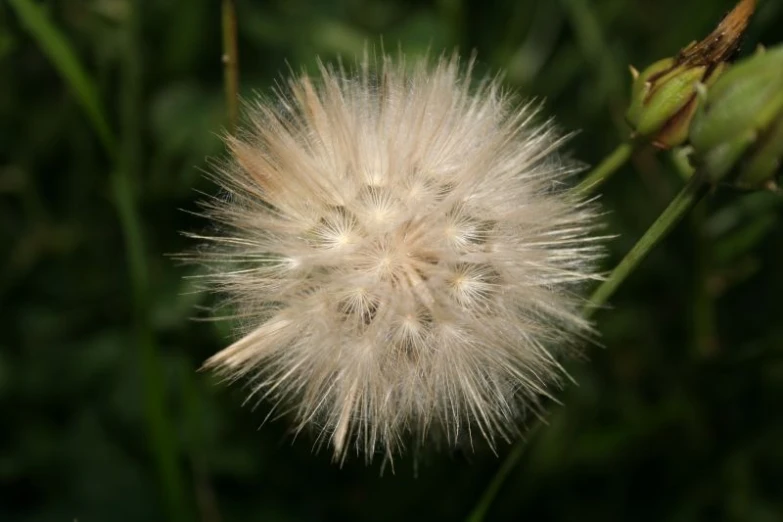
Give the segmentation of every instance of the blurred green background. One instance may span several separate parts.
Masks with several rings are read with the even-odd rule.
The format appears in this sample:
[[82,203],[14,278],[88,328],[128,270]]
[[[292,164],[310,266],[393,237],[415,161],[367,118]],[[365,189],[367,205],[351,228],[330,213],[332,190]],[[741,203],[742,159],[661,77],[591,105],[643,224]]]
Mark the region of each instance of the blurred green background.
[[[223,150],[218,137],[224,124],[219,0],[52,0],[37,2],[69,42],[94,83],[117,149],[109,155],[79,101],[17,14],[17,0],[1,0],[0,5],[0,487],[0,521],[182,521],[227,522],[460,520],[468,514],[502,461],[489,451],[432,453],[398,460],[393,471],[352,458],[340,469],[326,452],[312,454],[314,438],[305,433],[293,441],[287,418],[260,425],[270,406],[245,404],[242,385],[225,386],[197,370],[203,360],[231,341],[231,324],[201,321],[215,298],[192,291],[195,267],[183,267],[166,255],[193,247],[179,232],[205,229],[206,222],[190,214],[201,194],[217,190],[202,174]],[[780,195],[720,190],[711,195],[643,264],[597,319],[604,346],[586,347],[586,357],[567,366],[579,385],[567,385],[551,408],[550,424],[530,446],[489,512],[488,520],[587,521],[783,521],[783,234]],[[237,0],[242,93],[267,92],[290,69],[313,68],[317,55],[327,60],[359,54],[366,41],[414,54],[458,48],[465,55],[477,50],[479,74],[505,69],[507,86],[525,96],[545,97],[547,109],[566,131],[580,130],[569,144],[574,156],[594,165],[628,133],[622,118],[630,81],[627,64],[642,67],[707,34],[733,4],[733,0]],[[633,244],[682,184],[668,155],[642,151],[601,190],[610,234],[608,269]],[[783,40],[783,1],[761,0],[740,53]]]

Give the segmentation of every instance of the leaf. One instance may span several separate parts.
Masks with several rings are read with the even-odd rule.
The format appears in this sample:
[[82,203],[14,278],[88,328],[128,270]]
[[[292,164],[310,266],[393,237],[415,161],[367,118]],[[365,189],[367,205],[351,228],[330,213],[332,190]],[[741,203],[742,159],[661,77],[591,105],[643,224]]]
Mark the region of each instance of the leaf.
[[45,53],[73,91],[100,139],[107,153],[113,157],[116,151],[116,139],[110,128],[95,87],[94,83],[79,61],[68,39],[55,27],[42,8],[30,0],[9,0],[10,4],[16,12],[25,28],[37,42],[41,49]]

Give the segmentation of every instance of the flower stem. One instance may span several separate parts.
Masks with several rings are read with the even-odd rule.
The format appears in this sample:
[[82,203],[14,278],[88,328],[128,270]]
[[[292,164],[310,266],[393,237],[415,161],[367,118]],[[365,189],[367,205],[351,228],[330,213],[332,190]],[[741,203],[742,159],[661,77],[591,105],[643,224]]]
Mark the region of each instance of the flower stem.
[[223,54],[222,59],[224,66],[224,78],[227,114],[227,124],[229,133],[233,133],[238,122],[239,108],[239,100],[238,96],[239,86],[239,75],[236,8],[234,0],[222,0],[222,9]]
[[144,410],[150,446],[157,470],[168,520],[175,522],[185,522],[191,519],[186,498],[183,474],[180,466],[174,428],[167,408],[165,378],[158,343],[150,323],[149,311],[151,289],[143,223],[138,206],[138,187],[144,155],[142,140],[143,88],[142,12],[145,2],[135,2],[128,21],[121,98],[122,139],[116,168],[110,178],[125,245],[134,306],[135,340],[139,354],[144,393]]
[[595,291],[590,298],[584,310],[585,317],[589,317],[610,298],[620,285],[659,242],[666,236],[685,214],[707,191],[708,186],[701,174],[697,173],[691,177],[683,188],[623,259],[615,268],[610,275]]
[[633,144],[628,141],[617,146],[615,150],[611,153],[596,167],[572,190],[579,195],[585,196],[590,194],[607,180],[629,160],[633,151]]
[[144,411],[150,444],[167,510],[167,521],[184,522],[191,520],[187,512],[182,475],[179,467],[173,429],[166,409],[164,378],[157,343],[149,321],[149,282],[142,219],[138,208],[135,183],[140,174],[142,131],[142,71],[141,26],[143,2],[135,2],[128,20],[123,70],[121,101],[123,140],[119,143],[99,97],[95,82],[79,59],[66,35],[51,21],[37,4],[28,0],[12,0],[11,5],[16,11],[22,23],[75,94],[101,142],[108,159],[115,163],[110,175],[110,183],[124,243],[124,249],[132,292],[134,315],[134,340],[138,348],[145,396]]
[[[694,173],[683,188],[620,263],[616,267],[608,278],[596,290],[583,310],[584,317],[589,317],[612,296],[614,292],[647,255],[672,229],[707,191],[708,185],[702,175]],[[475,508],[465,522],[482,522],[488,510],[505,480],[518,463],[530,441],[522,440],[517,442],[508,455],[484,492]],[[537,430],[542,422],[538,422],[529,431]],[[600,176],[601,181],[607,176]],[[630,155],[630,148],[626,153]],[[606,168],[607,173],[612,171]],[[617,151],[611,155],[617,155]]]
[[569,18],[577,42],[586,59],[595,70],[603,90],[611,97],[616,97],[623,91],[625,83],[619,73],[620,69],[602,28],[601,21],[594,6],[596,2],[588,0],[560,0],[563,10]]
[[523,455],[528,447],[531,441],[541,427],[542,422],[538,421],[528,430],[527,437],[516,444],[504,461],[498,471],[494,476],[474,509],[465,521],[467,522],[481,522],[485,516],[500,488]]
[[712,258],[710,254],[713,246],[709,236],[705,231],[705,224],[708,214],[705,200],[696,206],[691,214],[691,229],[694,239],[693,243],[694,253],[694,269],[692,293],[692,330],[691,334],[694,351],[694,355],[698,357],[707,357],[715,353],[718,339],[716,331],[717,320],[713,297],[709,287],[709,282],[712,266],[710,262]]

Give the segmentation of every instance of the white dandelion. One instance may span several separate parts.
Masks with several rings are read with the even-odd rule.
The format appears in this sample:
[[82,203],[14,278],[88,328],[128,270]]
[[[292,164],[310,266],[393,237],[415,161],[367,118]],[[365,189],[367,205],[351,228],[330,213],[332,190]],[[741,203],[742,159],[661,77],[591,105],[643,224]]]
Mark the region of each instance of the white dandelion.
[[274,100],[261,100],[247,109],[249,123],[239,135],[227,138],[232,157],[215,175],[225,194],[206,203],[206,214],[220,226],[217,233],[197,236],[206,244],[196,257],[210,267],[210,286],[224,294],[242,324],[242,337],[205,363],[227,378],[248,381],[252,397],[271,401],[296,416],[296,431],[312,426],[332,445],[336,459],[342,459],[351,447],[369,459],[378,452],[389,458],[410,444],[419,445],[434,438],[453,444],[480,434],[490,443],[516,435],[523,420],[565,375],[557,361],[574,341],[591,330],[579,313],[582,286],[593,278],[601,243],[595,235],[595,208],[568,192],[568,178],[579,168],[557,152],[564,140],[551,123],[538,124],[534,106],[518,104],[492,79],[470,89],[471,65],[462,70],[456,58],[410,64],[383,56],[380,65],[365,57],[354,72],[321,66],[319,78],[303,75],[292,80]]

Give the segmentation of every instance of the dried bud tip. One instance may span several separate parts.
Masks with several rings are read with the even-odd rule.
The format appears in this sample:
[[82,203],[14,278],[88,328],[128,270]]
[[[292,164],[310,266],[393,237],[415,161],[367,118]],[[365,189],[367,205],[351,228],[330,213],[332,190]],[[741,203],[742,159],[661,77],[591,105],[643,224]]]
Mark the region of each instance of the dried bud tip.
[[727,14],[712,33],[698,43],[692,43],[680,52],[677,58],[677,63],[685,65],[712,65],[729,60],[738,47],[742,36],[747,27],[756,7],[756,0],[741,0],[733,10]]
[[697,92],[714,83],[725,67],[727,61],[738,47],[740,39],[755,8],[755,0],[741,0],[739,4],[725,17],[714,31],[702,41],[692,43],[680,51],[675,57],[662,59],[652,64],[640,73],[631,67],[631,73],[634,80],[629,108],[625,117],[633,130],[634,138],[649,141],[658,148],[667,149],[683,144],[687,140],[690,124],[700,101]]

